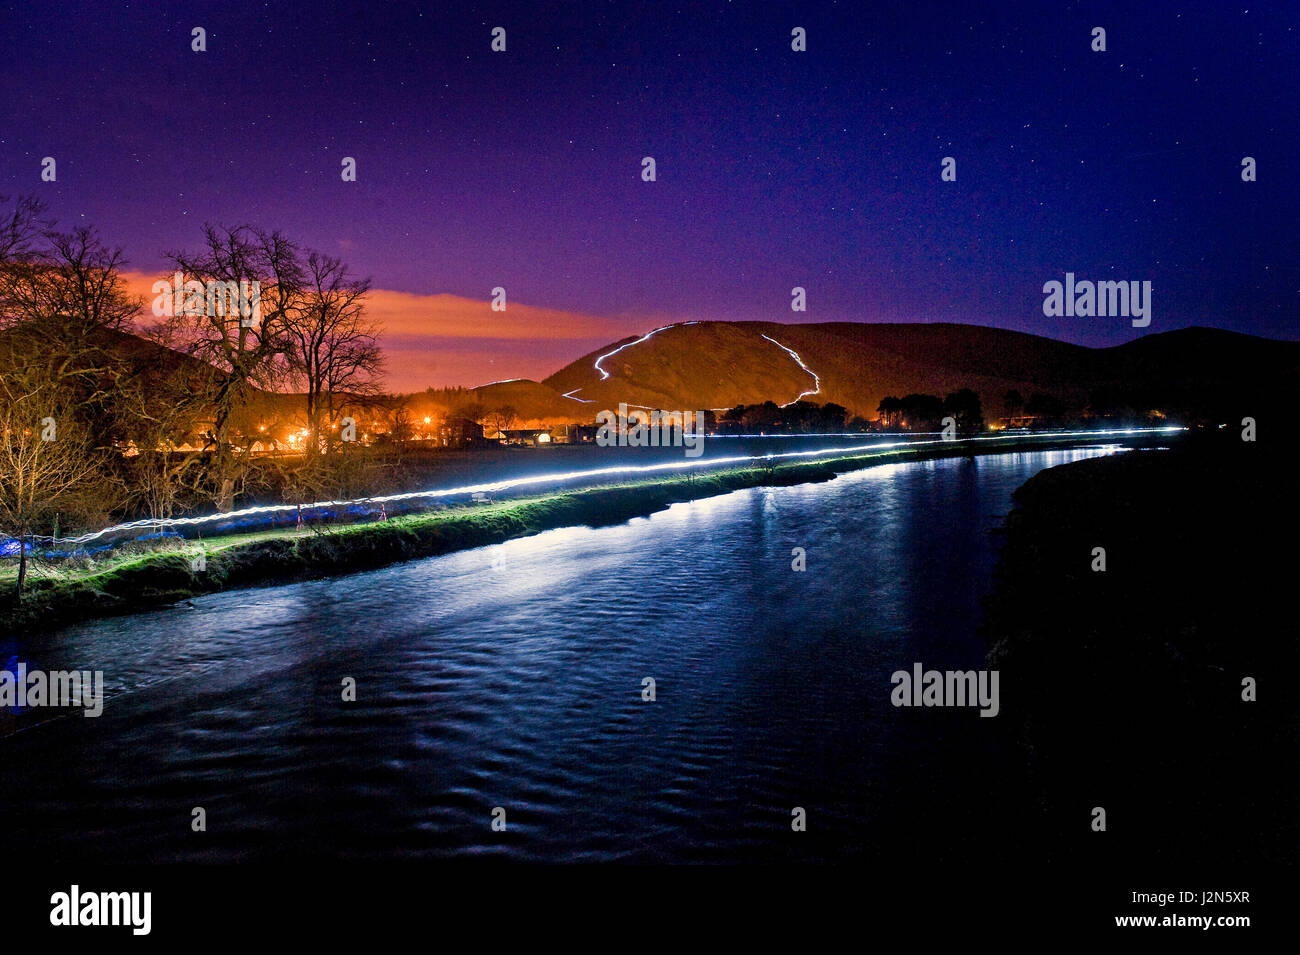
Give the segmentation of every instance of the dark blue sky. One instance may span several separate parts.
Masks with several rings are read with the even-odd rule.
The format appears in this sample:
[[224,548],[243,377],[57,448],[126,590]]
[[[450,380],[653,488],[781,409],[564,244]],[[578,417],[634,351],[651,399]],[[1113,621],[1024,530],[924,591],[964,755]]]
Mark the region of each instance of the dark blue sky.
[[[42,195],[63,224],[92,223],[142,270],[161,268],[163,250],[196,246],[203,221],[263,223],[344,258],[383,289],[483,298],[502,284],[513,302],[613,317],[637,333],[657,319],[950,320],[1000,325],[1098,346],[1144,334],[1121,318],[1044,318],[1042,284],[1072,271],[1082,278],[1153,281],[1153,332],[1196,323],[1294,339],[1300,292],[1300,4],[1232,3],[690,3],[633,2],[426,4],[371,3],[8,4],[0,37],[0,193]],[[808,287],[809,313],[789,312],[791,286]],[[58,159],[58,183],[40,182],[41,157]],[[190,27],[206,27],[208,52],[190,52]],[[507,28],[508,52],[490,52],[490,29]],[[808,29],[808,53],[790,51],[792,27]],[[357,158],[358,182],[340,181],[341,157]],[[941,157],[957,158],[957,182],[940,182]],[[643,155],[656,157],[658,182],[639,180]],[[1258,160],[1258,182],[1240,181],[1242,156]],[[1090,51],[1092,27],[1107,29],[1107,53]]]

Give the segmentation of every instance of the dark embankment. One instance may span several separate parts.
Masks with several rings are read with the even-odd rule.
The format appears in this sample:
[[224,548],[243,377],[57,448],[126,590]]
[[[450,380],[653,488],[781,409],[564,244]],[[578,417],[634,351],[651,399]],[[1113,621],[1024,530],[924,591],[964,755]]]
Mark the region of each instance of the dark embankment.
[[[1227,429],[1165,451],[1138,451],[1044,470],[1018,490],[986,619],[990,666],[1001,671],[1001,730],[1013,736],[1029,775],[1024,787],[1008,793],[1019,832],[1029,822],[1025,850],[1035,859],[1058,862],[1061,873],[1090,873],[1119,889],[1143,889],[1142,873],[1185,876],[1201,888],[1228,888],[1225,880],[1296,860],[1297,836],[1292,785],[1298,725],[1291,699],[1296,662],[1293,601],[1297,532],[1295,455],[1263,444],[1247,444]],[[1106,832],[1092,831],[1093,807],[1105,808]],[[1243,701],[1243,679],[1256,680],[1258,702]],[[1096,547],[1105,548],[1106,571],[1091,570]]]
[[781,486],[829,480],[838,474],[878,464],[1049,447],[1056,448],[1097,443],[1084,437],[1059,439],[1015,438],[978,445],[918,448],[812,462],[698,473],[691,476],[561,492],[531,498],[403,517],[392,520],[321,529],[321,533],[293,535],[221,547],[220,537],[210,541],[203,572],[191,571],[189,560],[197,551],[144,553],[138,560],[80,576],[33,579],[21,605],[0,607],[0,633],[49,629],[79,620],[141,611],[214,591],[274,585],[374,569],[396,563],[492,544],[566,526],[602,526],[650,515],[673,504],[758,486]]

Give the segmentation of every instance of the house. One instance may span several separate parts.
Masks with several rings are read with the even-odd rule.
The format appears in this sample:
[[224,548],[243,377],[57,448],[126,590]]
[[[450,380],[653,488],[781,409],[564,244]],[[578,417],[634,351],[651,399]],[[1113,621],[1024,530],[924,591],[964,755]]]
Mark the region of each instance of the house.
[[486,445],[483,426],[476,422],[466,418],[449,418],[437,429],[435,443],[442,447],[451,448],[463,448]]
[[553,438],[549,429],[511,429],[500,432],[503,442],[508,445],[529,446],[547,445],[553,443]]
[[557,443],[580,444],[594,444],[600,427],[596,425],[585,425],[569,424],[556,427],[551,433],[553,442]]

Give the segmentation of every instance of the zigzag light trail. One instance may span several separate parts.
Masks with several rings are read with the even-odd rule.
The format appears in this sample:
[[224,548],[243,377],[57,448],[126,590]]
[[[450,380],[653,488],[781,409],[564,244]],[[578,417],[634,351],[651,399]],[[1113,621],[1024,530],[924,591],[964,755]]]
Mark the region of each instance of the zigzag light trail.
[[606,359],[628,348],[646,341],[657,333],[675,327],[698,324],[698,322],[677,323],[655,329],[638,339],[628,343],[598,357],[595,361],[594,366],[601,375],[601,380],[607,380],[611,374],[603,368],[601,363]]
[[[597,357],[594,362],[594,367],[600,375],[600,381],[608,380],[612,375],[602,365],[605,360],[629,348],[647,341],[656,334],[672,328],[698,324],[697,320],[683,323],[676,323],[654,329],[638,338]],[[814,380],[814,388],[803,392],[794,399],[781,405],[782,408],[788,407],[807,397],[820,393],[820,376],[809,367],[797,352],[768,335],[760,333],[762,337],[776,345],[793,358],[800,368],[812,376]],[[592,403],[591,399],[577,398],[577,393],[583,389],[579,387],[561,396],[583,403]]]
[[[980,436],[953,440],[899,441],[876,445],[695,459],[646,465],[621,465],[546,475],[523,477],[456,487],[339,501],[323,501],[299,505],[266,505],[204,516],[140,520],[111,526],[89,534],[70,538],[28,537],[29,542],[43,541],[53,544],[82,545],[104,538],[108,535],[134,530],[190,527],[260,515],[291,514],[304,511],[442,498],[502,491],[532,485],[562,483],[616,475],[649,474],[761,461],[836,456],[855,458],[885,455],[898,448],[917,448],[940,444],[960,444],[984,441],[1006,441],[1006,436]],[[1107,437],[1146,434],[1171,434],[1186,430],[1180,427],[1034,433],[1034,438],[1071,437]]]
[[[699,324],[696,320],[682,323],[676,323],[654,329],[636,340],[627,343],[607,353],[601,355],[595,359],[594,366],[601,376],[600,380],[606,380],[611,377],[610,373],[603,368],[602,363],[605,359],[609,358],[628,348],[646,341],[658,333],[674,327]],[[592,403],[591,399],[584,399],[573,397],[576,393],[581,390],[581,386],[562,396],[573,400],[588,403]]]
[[792,400],[780,406],[784,408],[796,403],[805,397],[820,393],[820,377],[807,366],[797,352],[765,334],[759,333],[766,339],[784,350],[797,362],[802,369],[812,375],[814,379],[814,389],[810,391],[805,391]]

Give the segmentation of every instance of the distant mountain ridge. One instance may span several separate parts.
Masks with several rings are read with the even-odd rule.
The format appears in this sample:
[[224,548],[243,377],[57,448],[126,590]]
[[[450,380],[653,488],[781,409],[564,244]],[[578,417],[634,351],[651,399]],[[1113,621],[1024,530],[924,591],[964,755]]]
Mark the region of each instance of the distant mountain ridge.
[[620,402],[668,409],[723,408],[771,400],[784,405],[808,390],[807,401],[838,403],[865,417],[873,417],[881,398],[916,393],[943,395],[966,387],[978,392],[986,408],[996,414],[1006,391],[1017,390],[1026,398],[1039,391],[1078,408],[1101,393],[1192,408],[1228,394],[1246,395],[1300,381],[1300,343],[1272,340],[1211,328],[1195,327],[1148,335],[1123,345],[1094,349],[1020,332],[966,324],[840,323],[790,325],[762,322],[703,322],[670,326],[647,337],[629,338],[580,358],[541,382],[553,391],[586,400],[595,408],[614,408]]
[[[719,409],[768,401],[785,404],[800,398],[817,403],[834,402],[870,419],[883,397],[921,393],[943,395],[967,387],[981,396],[987,418],[1002,414],[1002,396],[1014,389],[1026,400],[1036,393],[1049,394],[1077,411],[1103,393],[1135,406],[1166,407],[1196,414],[1221,413],[1226,401],[1241,405],[1278,400],[1300,387],[1300,342],[1273,340],[1201,326],[1145,335],[1124,345],[1095,349],[1017,331],[955,323],[834,323],[787,325],[771,322],[697,322],[670,325],[646,335],[630,336],[581,357],[540,382],[517,378],[468,390],[487,410],[509,405],[522,421],[592,421],[597,411],[628,405],[674,410]],[[204,363],[130,335],[117,335],[119,347],[161,368],[180,364],[198,370]]]

